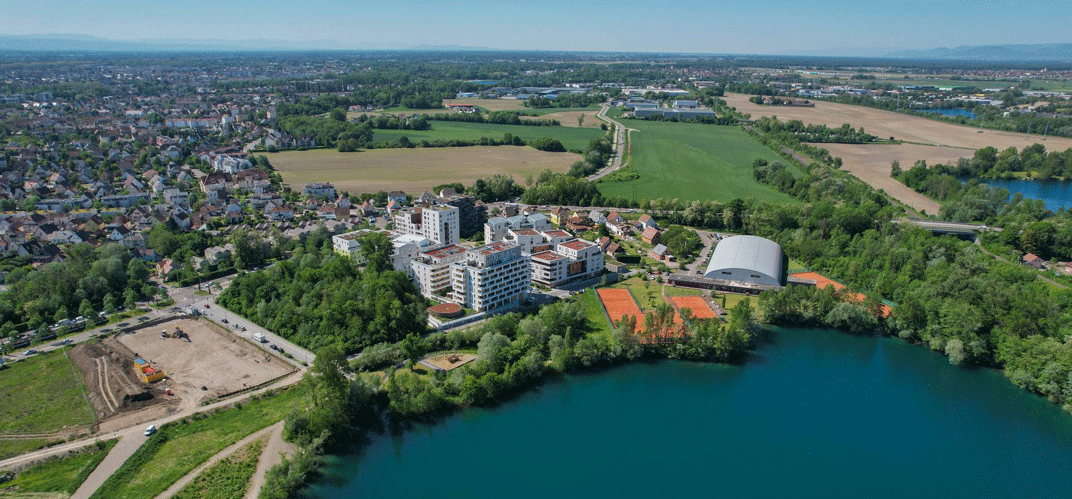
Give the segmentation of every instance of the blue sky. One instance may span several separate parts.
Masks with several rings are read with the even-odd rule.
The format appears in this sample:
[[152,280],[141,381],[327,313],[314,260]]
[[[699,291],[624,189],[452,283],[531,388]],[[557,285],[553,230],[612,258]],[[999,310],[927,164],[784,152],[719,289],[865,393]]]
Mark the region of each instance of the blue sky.
[[357,48],[372,46],[459,45],[512,49],[791,54],[838,48],[863,49],[931,48],[945,46],[1018,43],[1072,43],[1068,0],[947,0],[888,2],[833,0],[672,1],[660,2],[629,0],[464,2],[424,0],[365,1],[177,0],[108,1],[104,0],[0,0],[0,34],[85,34],[122,41],[165,38],[315,41],[332,40]]

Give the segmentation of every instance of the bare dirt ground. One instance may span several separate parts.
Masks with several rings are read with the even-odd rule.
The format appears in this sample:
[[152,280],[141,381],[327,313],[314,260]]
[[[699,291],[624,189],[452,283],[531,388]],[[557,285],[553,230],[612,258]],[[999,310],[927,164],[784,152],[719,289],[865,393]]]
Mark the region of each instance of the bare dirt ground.
[[1045,145],[1048,150],[1063,150],[1072,147],[1072,139],[985,130],[860,106],[816,101],[815,107],[784,107],[760,106],[748,101],[748,95],[726,93],[725,100],[739,111],[751,114],[753,118],[775,116],[782,120],[799,120],[808,124],[824,124],[837,127],[847,123],[854,127],[864,127],[865,131],[881,138],[893,138],[913,143],[899,144],[822,144],[833,156],[842,158],[844,169],[876,188],[885,190],[889,195],[915,209],[936,215],[940,206],[937,202],[918,193],[889,177],[891,162],[898,159],[903,169],[910,168],[918,159],[924,159],[930,164],[955,162],[962,157],[971,157],[976,149],[991,146],[1001,149],[1013,146],[1019,149],[1037,143]]
[[343,154],[333,150],[293,151],[269,154],[269,160],[289,186],[297,187],[310,182],[332,182],[336,189],[354,194],[370,192],[397,190],[417,193],[448,182],[459,182],[468,185],[480,178],[487,178],[498,173],[512,175],[517,181],[529,174],[535,175],[546,168],[556,172],[564,172],[580,157],[576,154],[542,152],[527,146],[508,146],[486,147],[465,147],[398,149],[379,149]]
[[70,358],[84,376],[89,400],[100,420],[117,418],[153,407],[160,407],[164,409],[177,409],[178,401],[164,394],[165,387],[159,383],[148,387],[138,379],[133,370],[134,352],[111,337],[98,342],[89,342],[77,345],[70,353]]
[[524,100],[508,99],[490,99],[472,98],[470,99],[444,99],[443,102],[444,107],[451,104],[470,104],[492,111],[525,110]]
[[427,366],[448,371],[466,364],[476,359],[476,355],[465,353],[459,353],[457,354],[448,354],[431,357],[422,360],[421,363]]
[[599,128],[603,122],[596,117],[597,111],[587,110],[585,111],[566,111],[544,114],[545,115],[531,117],[525,116],[520,117],[524,120],[549,119],[558,120],[563,127],[578,127],[578,119],[581,115],[585,116],[580,126],[586,128]]
[[[170,387],[183,402],[183,406],[196,405],[242,389],[255,386],[291,372],[294,368],[282,360],[263,351],[205,319],[179,318],[158,325],[141,329],[129,334],[122,334],[116,339],[136,354],[167,374],[168,380],[164,386]],[[160,333],[163,328],[173,332],[177,326],[189,336],[189,341],[175,338],[161,338]]]

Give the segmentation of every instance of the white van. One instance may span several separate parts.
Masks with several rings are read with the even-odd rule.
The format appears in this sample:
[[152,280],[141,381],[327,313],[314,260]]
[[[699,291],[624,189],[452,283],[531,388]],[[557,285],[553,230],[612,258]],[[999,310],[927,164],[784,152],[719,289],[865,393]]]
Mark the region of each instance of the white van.
[[157,429],[155,425],[151,425],[145,429],[144,435],[148,437],[149,436],[153,435],[156,431]]

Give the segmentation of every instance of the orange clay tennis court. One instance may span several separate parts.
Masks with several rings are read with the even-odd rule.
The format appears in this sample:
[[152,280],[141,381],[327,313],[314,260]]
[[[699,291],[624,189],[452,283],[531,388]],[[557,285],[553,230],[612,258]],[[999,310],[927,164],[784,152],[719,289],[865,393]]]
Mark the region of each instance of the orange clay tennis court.
[[667,298],[679,309],[690,309],[693,317],[697,319],[705,319],[716,318],[717,314],[712,310],[702,296],[672,296]]
[[598,289],[597,293],[612,323],[616,324],[622,320],[625,316],[635,316],[637,323],[636,330],[640,331],[643,326],[645,316],[637,305],[628,289]]
[[[845,286],[822,275],[814,272],[805,272],[801,273],[793,274],[794,277],[811,280],[815,280],[817,288],[833,287],[837,291],[845,290]],[[850,296],[854,301],[863,302],[867,297],[861,293],[853,292]],[[883,304],[881,308],[883,317],[888,317],[893,312],[890,306]]]

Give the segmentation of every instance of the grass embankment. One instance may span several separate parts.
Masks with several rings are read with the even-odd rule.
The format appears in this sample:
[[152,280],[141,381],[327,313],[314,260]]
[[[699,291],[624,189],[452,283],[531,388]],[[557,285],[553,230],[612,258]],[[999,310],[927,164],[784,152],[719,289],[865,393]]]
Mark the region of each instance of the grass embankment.
[[29,493],[52,493],[70,495],[74,493],[106,456],[118,440],[113,439],[106,442],[99,442],[82,452],[52,459],[39,463],[19,473],[13,481],[3,483],[0,487],[11,490],[11,493],[0,492],[0,499],[23,497],[27,497]]
[[579,297],[579,302],[582,306],[586,314],[588,325],[592,334],[598,336],[603,336],[610,338],[612,330],[594,287],[584,291]]
[[185,475],[228,446],[257,431],[284,419],[289,412],[304,402],[306,393],[305,385],[298,385],[266,397],[250,400],[243,406],[208,415],[198,415],[199,420],[192,417],[164,426],[129,458],[124,465],[111,476],[92,497],[102,499],[147,499],[155,497]]
[[55,432],[67,427],[88,425],[96,422],[95,414],[84,394],[85,389],[82,375],[61,349],[9,364],[0,374],[0,434],[34,434]]
[[175,495],[173,499],[242,499],[250,485],[250,480],[256,470],[259,458],[264,446],[263,440],[258,440],[253,442],[205,470],[193,481]]
[[533,126],[441,121],[430,121],[432,130],[373,130],[373,142],[393,142],[404,136],[412,142],[443,140],[477,140],[484,138],[502,139],[506,133],[519,137],[527,142],[546,137],[559,140],[567,150],[585,150],[590,141],[603,135],[604,131],[597,129],[560,126]]
[[[786,163],[782,158],[737,127],[699,124],[626,120],[623,125],[639,130],[632,135],[633,149],[627,171],[635,171],[640,177],[634,180],[601,182],[598,187],[605,197],[643,198],[650,199],[710,200],[727,201],[737,198],[747,198],[778,203],[795,203],[799,201],[768,186],[755,182],[751,166],[756,158]],[[790,167],[795,174],[800,173]]]
[[47,439],[15,439],[13,440],[0,440],[0,460],[5,459],[46,447],[51,441]]

